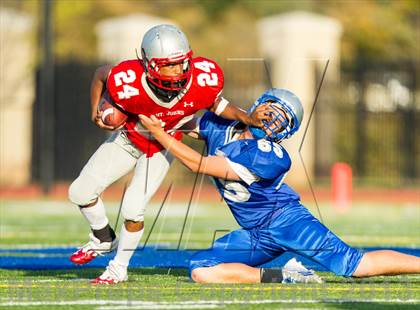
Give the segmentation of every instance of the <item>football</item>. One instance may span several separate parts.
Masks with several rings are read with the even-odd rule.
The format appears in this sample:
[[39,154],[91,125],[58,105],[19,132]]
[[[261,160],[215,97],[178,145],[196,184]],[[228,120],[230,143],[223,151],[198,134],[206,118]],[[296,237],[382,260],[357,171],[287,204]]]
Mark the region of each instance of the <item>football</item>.
[[125,124],[128,117],[121,108],[116,105],[112,100],[108,92],[109,91],[105,91],[102,96],[100,102],[98,106],[98,112],[102,112],[101,118],[104,124],[112,127],[117,128]]

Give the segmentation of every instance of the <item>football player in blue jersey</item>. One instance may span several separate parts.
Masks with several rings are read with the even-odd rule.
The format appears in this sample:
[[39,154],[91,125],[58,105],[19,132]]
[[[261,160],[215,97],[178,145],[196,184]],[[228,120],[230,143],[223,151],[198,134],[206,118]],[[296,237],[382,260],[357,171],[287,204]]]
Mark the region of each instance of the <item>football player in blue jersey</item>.
[[[291,166],[290,156],[282,146],[281,141],[290,137],[298,130],[303,118],[303,109],[298,97],[288,90],[273,88],[264,93],[254,104],[249,112],[256,110],[268,113],[269,119],[265,121],[263,129],[246,126],[240,123],[223,119],[210,112],[205,113],[195,124],[190,124],[191,135],[195,134],[206,141],[208,155],[204,158],[200,154],[181,142],[176,140],[162,129],[160,122],[154,115],[150,118],[140,115],[142,123],[160,143],[193,172],[206,174],[213,177],[217,187],[242,229],[238,229],[216,240],[210,249],[200,251],[193,255],[190,262],[191,277],[194,281],[204,283],[239,283],[284,282],[288,280],[299,282],[317,282],[316,274],[300,272],[290,275],[286,269],[270,269],[257,267],[289,251],[299,254],[316,262],[338,275],[360,277],[409,273],[420,273],[420,258],[390,250],[381,250],[364,253],[346,244],[320,222],[301,204],[299,195],[282,181]],[[309,279],[299,277],[309,276]]]

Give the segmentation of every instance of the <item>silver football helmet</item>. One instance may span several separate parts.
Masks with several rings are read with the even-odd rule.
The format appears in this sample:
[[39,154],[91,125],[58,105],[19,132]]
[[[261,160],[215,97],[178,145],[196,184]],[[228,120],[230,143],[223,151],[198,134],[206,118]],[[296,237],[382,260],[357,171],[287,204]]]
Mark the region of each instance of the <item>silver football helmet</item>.
[[299,98],[292,92],[286,89],[272,88],[267,91],[260,96],[249,110],[248,112],[252,112],[260,105],[268,103],[271,109],[270,116],[270,120],[263,120],[263,128],[251,127],[249,128],[254,137],[258,139],[264,138],[272,141],[279,142],[292,136],[300,127],[303,117],[304,111]]
[[[154,27],[147,31],[143,38],[141,45],[141,50],[143,65],[149,81],[160,88],[168,90],[180,90],[187,84],[191,76],[191,70],[192,52],[187,38],[183,32],[175,26],[163,24]],[[183,73],[175,77],[162,75],[160,72],[160,67],[172,64],[178,64],[183,63]]]

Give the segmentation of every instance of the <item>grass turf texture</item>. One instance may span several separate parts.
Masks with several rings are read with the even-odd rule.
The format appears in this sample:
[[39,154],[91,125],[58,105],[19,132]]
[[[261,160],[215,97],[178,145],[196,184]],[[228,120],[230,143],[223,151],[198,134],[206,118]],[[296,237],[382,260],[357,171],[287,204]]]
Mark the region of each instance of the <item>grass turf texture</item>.
[[[335,276],[330,273],[321,273],[327,283],[306,285],[261,284],[257,285],[200,285],[190,282],[186,271],[174,269],[131,269],[129,273],[130,281],[113,286],[91,286],[88,281],[104,271],[100,269],[74,269],[70,270],[31,271],[27,270],[0,270],[0,308],[41,309],[180,309],[188,308],[205,309],[213,308],[234,309],[242,308],[257,309],[289,308],[373,309],[418,308],[420,301],[420,276],[377,277],[368,279],[347,279]],[[0,226],[1,248],[31,247],[65,245],[79,246],[87,240],[88,228],[78,210],[68,202],[46,201],[0,201]],[[356,246],[397,246],[420,247],[420,211],[418,207],[406,206],[357,204],[346,214],[338,214],[328,205],[321,205],[320,210],[325,224],[347,242]],[[179,248],[204,248],[210,245],[215,230],[231,230],[238,228],[228,210],[217,202],[213,206],[192,204]],[[162,243],[176,247],[179,241],[188,204],[169,203],[162,210],[149,239],[149,244]],[[158,204],[149,207],[146,219],[146,229],[142,242],[146,239],[159,208]],[[107,205],[112,226],[117,218],[118,204],[112,203]],[[310,205],[313,214],[317,215],[316,209]]]
[[[109,286],[91,286],[87,280],[97,275],[100,270],[90,269],[82,270],[30,272],[24,271],[5,271],[1,273],[0,286],[0,305],[5,305],[11,301],[20,302],[15,306],[24,308],[31,304],[39,308],[48,308],[47,303],[51,304],[49,309],[60,306],[67,309],[70,305],[75,309],[93,309],[97,308],[118,309],[116,303],[121,302],[118,306],[127,309],[159,308],[163,309],[192,307],[201,308],[217,307],[229,309],[243,308],[245,303],[248,309],[275,308],[353,308],[377,309],[401,307],[406,308],[414,307],[420,296],[420,278],[412,276],[406,276],[387,278],[378,277],[373,279],[344,279],[327,274],[323,274],[326,284],[290,285],[275,284],[241,285],[200,285],[189,282],[185,270],[140,269],[130,272],[130,282]],[[40,301],[45,302],[44,306],[34,304]],[[87,302],[94,303],[98,304],[82,305]]]

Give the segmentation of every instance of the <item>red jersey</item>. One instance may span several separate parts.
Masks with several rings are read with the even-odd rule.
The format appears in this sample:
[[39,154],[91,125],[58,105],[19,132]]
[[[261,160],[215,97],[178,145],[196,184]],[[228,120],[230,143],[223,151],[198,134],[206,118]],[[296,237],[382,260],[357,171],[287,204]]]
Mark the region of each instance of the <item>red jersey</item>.
[[107,88],[113,101],[130,114],[125,125],[127,132],[127,136],[135,146],[149,157],[164,148],[157,141],[150,137],[148,133],[142,126],[138,118],[138,114],[142,114],[148,116],[154,115],[161,120],[165,131],[173,135],[176,139],[181,140],[182,136],[182,132],[176,132],[182,125],[191,120],[196,112],[202,109],[208,109],[212,107],[216,99],[220,94],[223,88],[224,80],[223,72],[216,62],[202,57],[197,57],[192,60],[191,67],[192,72],[190,80],[184,89],[180,91],[179,95],[169,102],[165,102],[159,99],[153,92],[147,83],[143,65],[140,60],[131,60],[125,61],[112,68],[107,79]]

